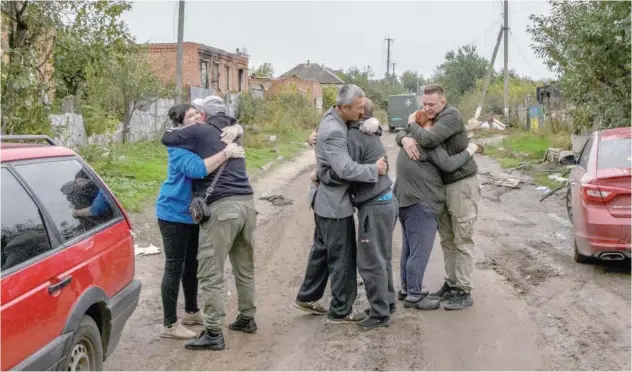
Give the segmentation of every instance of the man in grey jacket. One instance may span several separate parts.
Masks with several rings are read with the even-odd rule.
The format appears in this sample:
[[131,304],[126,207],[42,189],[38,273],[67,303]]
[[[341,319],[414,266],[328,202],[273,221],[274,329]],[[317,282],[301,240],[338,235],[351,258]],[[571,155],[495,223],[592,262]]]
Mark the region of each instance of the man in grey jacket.
[[[353,182],[350,186],[352,201],[354,205],[358,210],[358,245],[357,262],[358,270],[364,282],[367,297],[370,307],[364,311],[369,317],[358,324],[365,330],[389,325],[391,313],[395,312],[395,292],[393,283],[392,264],[392,239],[397,217],[397,204],[391,189],[393,183],[388,175],[382,175],[376,183]],[[348,141],[348,148],[351,158],[361,164],[371,164],[387,154],[380,138],[382,133],[378,120],[373,117],[373,103],[367,97],[365,107],[365,115],[364,120],[349,124]],[[343,182],[332,169],[328,169],[317,175],[317,180],[323,184],[337,185]],[[364,124],[377,127],[378,131],[373,134],[366,134],[361,132],[360,127]]]
[[336,106],[327,111],[320,122],[318,130],[318,140],[316,144],[317,174],[329,169],[337,174],[340,179],[348,182],[337,185],[319,185],[313,196],[312,204],[315,214],[316,223],[314,241],[309,258],[304,281],[298,293],[295,305],[300,309],[319,314],[324,310],[318,303],[324,293],[329,276],[331,280],[332,298],[327,317],[329,322],[340,323],[363,321],[366,317],[364,313],[354,311],[353,306],[357,293],[356,262],[356,241],[353,205],[349,193],[349,182],[377,183],[380,175],[386,174],[388,167],[385,158],[380,158],[373,164],[359,164],[351,159],[347,145],[347,124],[359,119],[364,113],[365,93],[356,85],[345,85],[340,90],[336,99]]
[[[474,243],[472,237],[478,210],[478,203],[480,199],[480,192],[477,176],[478,169],[475,160],[471,158],[455,171],[441,173],[442,182],[445,186],[446,204],[440,218],[438,228],[444,257],[445,273],[445,281],[441,289],[430,295],[430,298],[449,302],[443,307],[447,310],[457,310],[472,306],[473,302],[471,295],[474,260]],[[404,133],[398,136],[398,143],[411,159],[419,160],[420,154],[417,145],[427,149],[434,149],[443,144],[449,156],[457,155],[468,147],[469,140],[463,119],[454,107],[447,105],[442,86],[431,84],[424,89],[423,102],[427,117],[435,123],[428,130],[410,122]]]

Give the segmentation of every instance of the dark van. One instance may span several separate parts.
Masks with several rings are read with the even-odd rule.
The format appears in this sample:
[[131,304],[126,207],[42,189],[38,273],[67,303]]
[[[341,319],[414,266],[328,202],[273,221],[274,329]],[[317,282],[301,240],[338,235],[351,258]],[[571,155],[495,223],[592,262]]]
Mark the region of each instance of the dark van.
[[415,94],[401,94],[397,95],[393,95],[389,96],[387,111],[388,115],[389,132],[394,132],[406,126],[408,118],[410,115],[419,109],[418,99]]

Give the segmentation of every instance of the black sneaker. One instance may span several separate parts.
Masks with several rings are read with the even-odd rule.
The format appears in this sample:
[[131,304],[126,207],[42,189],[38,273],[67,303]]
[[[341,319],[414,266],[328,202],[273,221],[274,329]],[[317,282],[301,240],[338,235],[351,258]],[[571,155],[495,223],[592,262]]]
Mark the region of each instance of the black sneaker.
[[[396,304],[394,303],[390,304],[389,303],[389,308],[390,314],[394,314],[396,311]],[[370,314],[370,308],[368,308],[364,310],[364,312],[368,317]]]
[[415,302],[408,301],[408,300],[404,302],[404,308],[410,308],[420,310],[437,310],[440,306],[440,301],[436,299],[432,299],[428,296],[427,296]]
[[388,326],[390,322],[390,317],[380,318],[373,317],[369,317],[358,323],[359,327],[363,330],[365,331],[380,327],[388,327]]
[[473,300],[470,294],[461,290],[457,290],[453,296],[450,299],[444,306],[445,310],[460,310],[469,307],[473,305]]
[[252,333],[256,332],[257,328],[256,322],[255,322],[254,318],[251,318],[240,315],[239,314],[235,322],[229,324],[228,328],[235,331],[241,331],[247,333]]
[[397,299],[400,301],[404,301],[406,298],[407,297],[407,293],[400,290],[397,293]]
[[220,332],[216,333],[211,333],[205,330],[200,335],[198,338],[190,341],[185,344],[185,348],[189,350],[223,350],[225,347],[223,333]]
[[453,295],[454,288],[450,287],[447,283],[444,282],[443,286],[436,292],[432,293],[428,296],[430,299],[442,301],[448,301]]

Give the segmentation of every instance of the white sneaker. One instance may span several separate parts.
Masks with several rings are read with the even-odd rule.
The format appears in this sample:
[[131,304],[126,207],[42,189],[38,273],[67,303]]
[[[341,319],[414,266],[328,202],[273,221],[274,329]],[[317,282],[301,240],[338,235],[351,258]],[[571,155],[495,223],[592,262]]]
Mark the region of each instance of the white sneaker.
[[354,308],[353,308],[351,313],[346,316],[343,318],[335,318],[327,317],[326,322],[331,323],[339,324],[346,323],[357,323],[362,321],[367,318],[368,318],[368,315],[364,312],[359,312]]
[[204,325],[204,317],[200,310],[197,312],[193,314],[185,313],[183,317],[182,315],[181,323],[184,325]]
[[185,327],[178,321],[169,327],[163,327],[161,334],[161,337],[165,338],[182,339],[189,339],[196,338],[197,334],[193,331]]

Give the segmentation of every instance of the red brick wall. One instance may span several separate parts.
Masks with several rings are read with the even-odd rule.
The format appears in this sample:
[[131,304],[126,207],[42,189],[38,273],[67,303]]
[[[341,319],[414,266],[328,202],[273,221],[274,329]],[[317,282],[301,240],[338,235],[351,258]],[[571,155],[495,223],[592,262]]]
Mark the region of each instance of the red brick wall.
[[[149,62],[153,71],[164,84],[175,84],[176,72],[176,61],[177,51],[176,44],[149,44]],[[183,66],[183,87],[196,86],[200,86],[200,69],[197,44],[188,42],[184,43]]]
[[269,90],[269,94],[278,94],[283,91],[288,90],[305,95],[311,106],[315,106],[315,99],[322,96],[322,86],[317,82],[304,80],[297,77],[292,77],[281,80],[273,80]]
[[[186,88],[190,86],[202,87],[201,74],[201,69],[200,64],[202,60],[208,60],[208,75],[209,79],[208,86],[219,91],[221,95],[230,92],[248,91],[248,63],[247,59],[232,59],[228,56],[213,53],[204,51],[200,44],[189,42],[184,43],[183,70],[183,87]],[[175,84],[177,46],[173,43],[168,44],[149,44],[149,58],[152,69],[164,84]],[[215,82],[213,76],[213,68],[214,62],[219,63],[219,81]],[[242,76],[242,85],[240,90],[239,83],[239,69],[243,69]],[[229,71],[229,84],[227,87],[227,66]]]

